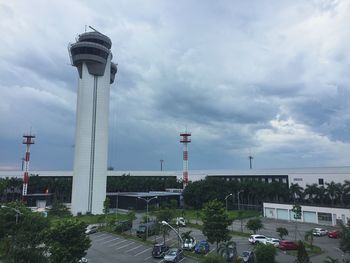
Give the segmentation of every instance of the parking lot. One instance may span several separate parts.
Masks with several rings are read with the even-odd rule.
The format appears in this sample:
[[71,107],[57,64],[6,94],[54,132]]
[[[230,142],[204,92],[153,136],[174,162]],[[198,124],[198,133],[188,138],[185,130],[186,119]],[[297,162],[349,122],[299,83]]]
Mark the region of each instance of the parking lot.
[[[129,263],[134,262],[146,262],[161,263],[165,260],[152,258],[151,254],[152,250],[152,246],[148,245],[136,240],[129,240],[119,236],[103,232],[98,232],[90,236],[92,243],[91,247],[88,251],[87,256],[90,262],[100,262],[104,263],[115,262],[125,262]],[[311,262],[324,262],[327,256],[340,259],[349,258],[349,254],[342,253],[339,249],[339,243],[338,239],[331,239],[326,236],[321,237],[314,237],[314,245],[318,246],[323,250],[322,254],[311,257]],[[258,233],[271,237],[277,237],[276,227],[286,227],[289,231],[289,236],[284,238],[294,241],[294,234],[295,226],[292,222],[263,219],[264,228]],[[251,250],[254,248],[248,241],[248,237],[234,236],[231,239],[237,243],[237,251],[239,255],[244,251]],[[206,239],[200,230],[193,228],[183,227],[179,229],[180,234],[192,230],[191,234],[198,241]],[[278,249],[276,260],[280,263],[290,263],[295,261],[295,257],[289,255]],[[304,239],[304,232],[318,226],[299,222],[298,226],[297,239]],[[177,247],[178,241],[178,237],[174,231],[170,231],[168,236],[166,236],[166,244],[171,247]],[[163,243],[163,236],[151,236],[147,239],[154,243]],[[240,230],[240,223],[236,221],[233,225],[228,228],[238,231]],[[194,258],[186,257],[179,262],[197,262]],[[216,244],[211,244],[210,253],[215,253]]]
[[[142,243],[135,240],[129,240],[119,236],[108,233],[102,232],[98,232],[90,235],[90,237],[92,244],[86,256],[90,263],[109,263],[113,262],[128,263],[139,262],[146,263],[144,262],[160,263],[165,261],[162,259],[154,259],[151,255],[152,247]],[[177,239],[173,240],[171,238],[167,238],[167,243],[171,245],[176,247],[177,243]],[[186,257],[179,262],[187,263],[196,262],[196,260]]]

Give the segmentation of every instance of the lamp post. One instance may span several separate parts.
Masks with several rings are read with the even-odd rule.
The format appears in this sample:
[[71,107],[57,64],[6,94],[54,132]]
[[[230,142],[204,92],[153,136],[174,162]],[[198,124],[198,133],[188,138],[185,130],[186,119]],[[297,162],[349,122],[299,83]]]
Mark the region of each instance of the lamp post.
[[3,205],[1,205],[1,208],[7,208],[13,210],[15,213],[16,211],[15,219],[16,217],[16,225],[18,223],[18,219],[19,215],[23,215],[23,213],[18,210],[18,209],[10,207]]
[[242,190],[238,192],[237,195],[238,195],[237,198],[238,210],[240,210],[240,201],[239,196],[240,198],[240,193],[244,192]]
[[138,199],[144,200],[146,203],[146,224],[147,222],[146,227],[146,241],[148,238],[148,225],[149,221],[148,216],[148,206],[150,201],[154,199],[156,199],[159,197],[157,196],[147,199],[146,198],[138,197]]
[[229,196],[233,196],[233,194],[231,193],[225,197],[226,209],[226,213],[228,209],[227,204],[227,200]]
[[177,234],[178,238],[178,248],[180,248],[179,241],[180,239],[182,244],[183,244],[183,240],[180,235],[179,233],[179,229],[177,232],[176,229],[171,226],[168,222],[164,221],[160,222],[163,224],[161,225],[167,225],[169,227]]

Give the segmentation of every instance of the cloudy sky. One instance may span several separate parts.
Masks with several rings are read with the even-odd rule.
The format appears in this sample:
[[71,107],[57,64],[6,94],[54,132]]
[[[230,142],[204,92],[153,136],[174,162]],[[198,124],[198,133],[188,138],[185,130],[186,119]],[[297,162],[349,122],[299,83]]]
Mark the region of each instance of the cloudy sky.
[[78,75],[76,69],[71,66],[67,49],[68,43],[74,42],[77,35],[84,32],[86,25],[91,25],[111,38],[114,61],[118,63],[118,73],[111,92],[109,165],[118,170],[159,170],[163,158],[165,170],[182,170],[182,146],[179,142],[179,133],[186,129],[192,133],[192,142],[189,146],[189,169],[249,169],[249,153],[254,156],[253,168],[267,168],[350,165],[350,32],[349,27],[350,1],[297,1],[251,1],[159,0],[78,1],[0,0],[0,169],[19,169],[25,149],[21,142],[23,133],[32,132],[37,136],[36,143],[32,148],[31,168],[38,170],[71,170],[73,165],[76,98]]

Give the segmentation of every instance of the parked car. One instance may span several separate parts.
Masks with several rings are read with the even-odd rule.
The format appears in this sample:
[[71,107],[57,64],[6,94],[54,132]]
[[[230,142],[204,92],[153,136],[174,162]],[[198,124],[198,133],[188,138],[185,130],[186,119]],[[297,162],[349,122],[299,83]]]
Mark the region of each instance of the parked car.
[[314,228],[313,230],[313,234],[314,236],[318,236],[319,237],[324,236],[328,234],[328,231],[326,229],[320,228]]
[[186,220],[182,217],[177,217],[176,220],[176,225],[180,227],[185,227],[186,225]]
[[338,230],[333,230],[328,232],[328,237],[331,238],[339,238],[341,234],[342,233]]
[[121,233],[129,230],[132,229],[132,221],[130,220],[121,220],[123,221],[119,221],[115,223],[115,231],[119,233]]
[[97,232],[98,230],[98,226],[96,225],[88,225],[85,232],[87,234],[92,234]]
[[296,242],[292,241],[285,240],[281,240],[279,244],[279,248],[282,250],[297,250],[298,248],[298,244]]
[[149,223],[140,224],[136,232],[136,233],[138,237],[142,237],[146,235],[146,232],[148,228],[148,236],[155,234],[156,228],[156,223],[154,222],[147,222]]
[[279,244],[280,240],[276,238],[271,238],[267,237],[266,240],[265,244],[270,244],[274,246],[275,247],[279,247]]
[[184,254],[182,249],[175,248],[171,248],[165,255],[164,258],[164,262],[179,262],[183,257],[184,259]]
[[155,244],[153,247],[152,252],[152,256],[155,258],[163,258],[168,250],[169,250],[169,246],[168,246],[164,244]]
[[196,239],[192,238],[188,238],[190,239],[185,239],[183,243],[183,246],[182,246],[184,250],[193,250],[196,244]]
[[248,241],[252,244],[256,244],[261,243],[265,244],[266,242],[266,238],[267,240],[266,236],[262,235],[251,235],[248,239]]
[[245,263],[255,263],[256,261],[256,257],[254,252],[252,251],[244,251],[240,257],[243,261]]
[[208,253],[210,249],[210,245],[209,244],[206,240],[204,240],[200,241],[200,242],[196,244],[194,249],[195,253],[200,254],[206,254]]

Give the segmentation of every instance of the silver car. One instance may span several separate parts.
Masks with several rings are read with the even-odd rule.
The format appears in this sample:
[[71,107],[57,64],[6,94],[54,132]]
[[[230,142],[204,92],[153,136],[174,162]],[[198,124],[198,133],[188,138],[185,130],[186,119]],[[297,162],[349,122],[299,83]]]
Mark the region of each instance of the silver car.
[[168,252],[164,257],[164,262],[179,262],[183,257],[184,259],[184,254],[182,249],[175,248],[171,248]]

